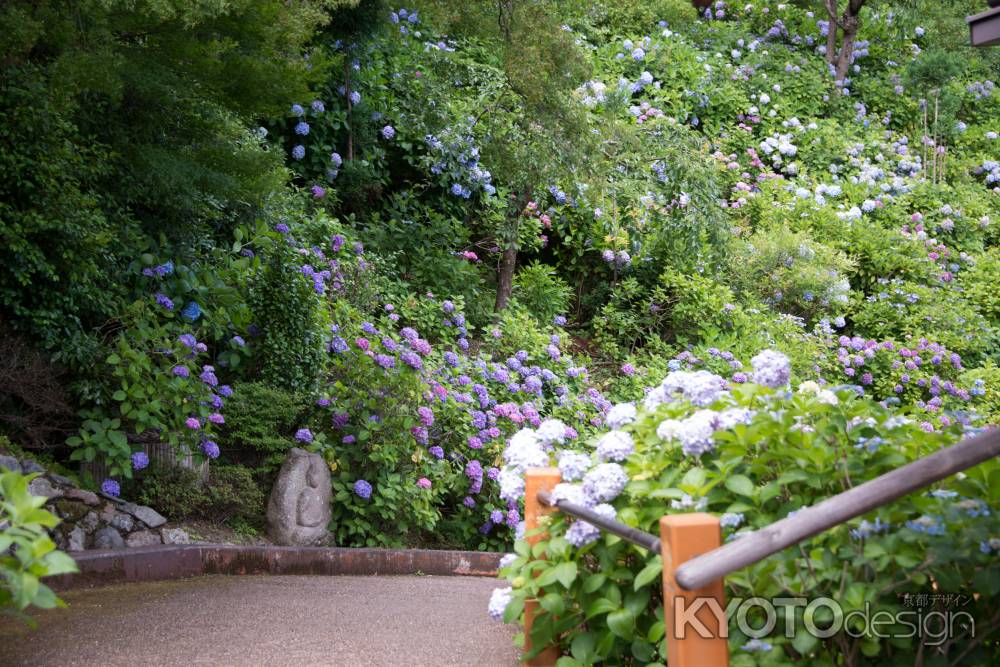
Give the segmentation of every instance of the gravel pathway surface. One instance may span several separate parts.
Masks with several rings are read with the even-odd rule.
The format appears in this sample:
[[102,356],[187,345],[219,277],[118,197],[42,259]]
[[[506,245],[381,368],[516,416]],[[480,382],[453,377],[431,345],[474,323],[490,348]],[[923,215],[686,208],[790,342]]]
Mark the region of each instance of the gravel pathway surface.
[[33,631],[10,619],[0,616],[0,665],[41,667],[104,666],[280,665],[383,666],[517,666],[519,653],[512,643],[514,628],[490,621],[485,610],[496,579],[465,577],[403,576],[394,577],[234,576],[213,575],[183,580],[123,585],[64,592],[69,608],[34,613],[40,627]]

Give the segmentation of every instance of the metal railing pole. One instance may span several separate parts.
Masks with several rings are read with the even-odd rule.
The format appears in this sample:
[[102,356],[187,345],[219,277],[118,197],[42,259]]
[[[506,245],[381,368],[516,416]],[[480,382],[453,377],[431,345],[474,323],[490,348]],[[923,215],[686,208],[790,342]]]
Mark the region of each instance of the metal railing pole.
[[[529,535],[531,532],[539,527],[539,520],[543,515],[556,512],[557,508],[544,505],[539,500],[539,493],[550,493],[561,480],[561,475],[558,468],[530,468],[525,475],[525,523],[526,541],[533,547],[538,542],[546,538],[546,534]],[[524,650],[527,654],[532,650],[531,631],[538,608],[538,599],[530,599],[525,601],[524,618]],[[526,666],[553,666],[559,658],[558,646],[550,646],[543,649],[538,655],[523,662]]]
[[675,580],[675,569],[691,558],[718,548],[721,542],[720,518],[704,513],[689,513],[663,516],[660,522],[665,637],[668,667],[729,667],[728,633],[723,582],[718,579],[697,590],[683,590]]

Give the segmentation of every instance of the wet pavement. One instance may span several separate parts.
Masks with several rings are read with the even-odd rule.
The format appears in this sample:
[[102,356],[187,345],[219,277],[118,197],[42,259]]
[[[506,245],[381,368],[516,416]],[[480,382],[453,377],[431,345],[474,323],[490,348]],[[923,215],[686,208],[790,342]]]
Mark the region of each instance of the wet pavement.
[[195,665],[466,666],[518,666],[518,651],[511,641],[516,628],[491,621],[485,612],[492,589],[500,583],[492,578],[420,576],[236,576],[214,575],[182,580],[118,585],[62,593],[70,608],[32,613],[40,625],[35,631],[14,620],[0,616],[0,666],[188,666]]

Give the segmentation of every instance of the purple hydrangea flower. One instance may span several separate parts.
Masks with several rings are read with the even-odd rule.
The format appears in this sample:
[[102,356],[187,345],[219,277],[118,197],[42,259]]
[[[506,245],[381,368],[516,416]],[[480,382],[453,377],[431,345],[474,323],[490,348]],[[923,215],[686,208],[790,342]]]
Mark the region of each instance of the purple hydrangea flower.
[[427,477],[423,477],[418,479],[416,483],[417,486],[424,489],[429,489],[433,486],[431,482]]
[[219,446],[214,441],[206,440],[200,444],[201,451],[210,459],[215,459],[219,457],[220,453]]
[[313,442],[313,435],[311,431],[306,428],[297,430],[295,434],[295,439],[301,442],[308,443]]
[[435,420],[433,412],[431,408],[424,406],[418,407],[418,414],[421,422],[424,426],[429,427],[433,425]]
[[208,417],[208,421],[215,424],[224,424],[225,420],[223,416],[219,413],[211,413]]
[[155,297],[156,303],[162,307],[169,311],[173,311],[174,307],[172,300],[165,295],[161,293],[157,293]]
[[186,419],[185,424],[188,429],[195,430],[200,429],[201,425],[199,420],[194,417],[190,417]]
[[190,371],[186,366],[177,366],[173,367],[172,372],[174,376],[186,378],[190,377]]
[[781,388],[787,385],[790,377],[790,362],[787,356],[775,350],[765,350],[751,359],[753,370],[752,378],[755,383],[773,388]]

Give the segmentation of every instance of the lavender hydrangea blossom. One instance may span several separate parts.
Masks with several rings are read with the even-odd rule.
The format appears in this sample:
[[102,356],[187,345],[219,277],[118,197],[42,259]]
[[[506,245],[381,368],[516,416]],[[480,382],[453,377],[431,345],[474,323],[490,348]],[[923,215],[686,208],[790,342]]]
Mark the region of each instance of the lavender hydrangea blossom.
[[751,359],[753,370],[751,378],[755,383],[772,388],[783,388],[788,384],[791,371],[790,362],[787,356],[775,350],[765,350]]

